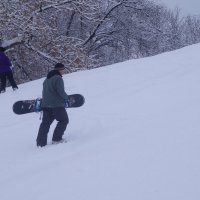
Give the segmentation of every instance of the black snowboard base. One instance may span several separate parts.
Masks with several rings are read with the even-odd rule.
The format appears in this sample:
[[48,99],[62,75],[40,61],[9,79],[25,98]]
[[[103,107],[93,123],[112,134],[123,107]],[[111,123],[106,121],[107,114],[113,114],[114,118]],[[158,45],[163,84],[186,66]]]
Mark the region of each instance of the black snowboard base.
[[[42,99],[37,99],[33,100],[24,100],[18,101],[13,104],[13,111],[14,113],[19,115],[24,114],[36,112],[38,112],[42,111],[42,109],[41,105]],[[75,108],[80,107],[84,104],[85,100],[85,98],[80,94],[71,94],[73,95],[68,95],[69,98],[67,102],[66,103],[66,108]]]

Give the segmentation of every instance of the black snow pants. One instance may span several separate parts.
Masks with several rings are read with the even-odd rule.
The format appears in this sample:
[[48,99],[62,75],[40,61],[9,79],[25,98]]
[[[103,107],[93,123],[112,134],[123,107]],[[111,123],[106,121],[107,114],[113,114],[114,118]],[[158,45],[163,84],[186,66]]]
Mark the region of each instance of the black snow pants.
[[37,146],[45,146],[47,143],[47,138],[50,127],[50,126],[54,120],[57,120],[58,122],[55,129],[53,134],[52,141],[58,141],[62,140],[62,136],[64,135],[64,131],[66,130],[67,125],[69,122],[68,116],[65,108],[63,107],[57,107],[55,108],[44,108],[43,111],[43,115],[42,122],[39,129],[38,135],[36,140]]
[[1,90],[5,90],[6,86],[6,79],[7,77],[13,89],[18,88],[16,83],[13,77],[13,74],[11,69],[10,71],[6,72],[4,72],[0,73],[1,86]]

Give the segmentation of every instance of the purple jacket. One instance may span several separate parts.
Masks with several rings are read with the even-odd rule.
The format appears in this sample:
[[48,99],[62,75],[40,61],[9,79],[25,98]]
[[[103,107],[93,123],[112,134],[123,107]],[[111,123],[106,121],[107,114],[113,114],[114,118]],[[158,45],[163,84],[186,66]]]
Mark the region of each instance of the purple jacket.
[[4,52],[0,52],[0,73],[7,72],[11,70],[11,68],[10,68],[12,65],[9,59],[5,54]]

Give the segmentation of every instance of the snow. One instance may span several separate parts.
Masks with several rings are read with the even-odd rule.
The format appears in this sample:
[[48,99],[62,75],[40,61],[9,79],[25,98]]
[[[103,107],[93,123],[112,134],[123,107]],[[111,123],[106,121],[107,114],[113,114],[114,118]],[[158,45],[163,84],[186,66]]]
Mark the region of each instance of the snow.
[[[65,134],[68,143],[56,145],[48,145],[44,148],[37,148],[35,140],[40,123],[40,114],[15,115],[12,111],[12,104],[16,101],[22,99],[33,99],[41,96],[42,85],[43,79],[19,85],[19,90],[14,92],[8,87],[6,93],[0,95],[0,108],[1,112],[0,129],[1,138],[0,153],[1,162],[0,169],[0,200],[26,199],[31,200],[53,200],[58,199],[83,200],[200,200],[200,194],[200,108],[199,104],[200,100],[200,55],[200,43],[175,51],[148,58],[128,61],[97,69],[64,75],[65,86],[67,93],[82,93],[86,99],[86,103],[81,108],[68,109],[70,123]],[[49,134],[48,143],[50,144],[55,122]]]

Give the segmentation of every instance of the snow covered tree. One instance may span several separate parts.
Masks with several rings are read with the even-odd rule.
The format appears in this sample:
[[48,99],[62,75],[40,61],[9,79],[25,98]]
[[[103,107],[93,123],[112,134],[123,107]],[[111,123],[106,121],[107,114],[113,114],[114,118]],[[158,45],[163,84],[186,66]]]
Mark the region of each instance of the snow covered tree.
[[188,45],[198,43],[200,42],[200,16],[193,16],[189,15],[185,17],[184,23],[183,28],[184,26],[184,34],[183,38],[185,45]]
[[[97,67],[134,58],[137,58],[154,55],[182,47],[186,45],[192,44],[200,41],[200,19],[197,17],[181,17],[179,9],[171,10],[167,9],[165,6],[157,4],[149,0],[49,0],[1,0],[0,5],[0,45],[6,48],[9,55],[32,76],[32,79],[39,78],[45,75],[53,66],[57,62],[63,62],[68,68],[69,72],[81,69],[85,69]],[[20,69],[16,70],[20,81],[25,81],[24,76],[20,77]]]
[[2,0],[0,4],[0,37],[1,45],[9,49],[13,46],[14,50],[9,52],[15,56],[15,60],[24,66],[29,66],[30,73],[34,76],[41,76],[49,70],[50,63],[62,62],[68,66],[68,70],[71,71],[75,70],[80,67],[85,68],[89,67],[93,62],[81,48],[80,44],[83,43],[80,28],[76,25],[79,23],[82,27],[84,22],[79,19],[84,18],[87,20],[95,20],[93,16],[98,8],[94,2],[89,0],[76,0],[72,1],[68,0],[47,0],[43,1],[33,0]]

